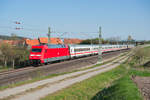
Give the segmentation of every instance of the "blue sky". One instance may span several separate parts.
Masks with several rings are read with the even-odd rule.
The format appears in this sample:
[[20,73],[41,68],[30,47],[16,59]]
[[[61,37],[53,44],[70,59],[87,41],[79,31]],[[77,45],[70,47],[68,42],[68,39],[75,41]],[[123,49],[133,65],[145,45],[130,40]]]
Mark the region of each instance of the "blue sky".
[[[34,38],[41,37],[45,37],[47,33],[48,26],[50,26],[52,30],[59,33],[52,33],[52,36],[58,36],[65,32],[68,32],[63,37],[92,38],[98,36],[96,32],[98,32],[98,27],[101,26],[102,28],[102,34],[103,38],[116,37],[121,37],[121,39],[126,39],[128,35],[131,35],[134,39],[139,40],[150,40],[150,0],[0,0],[0,34],[11,35],[9,34],[14,33],[20,36],[24,36]],[[14,27],[24,27],[20,30],[15,30]],[[16,26],[15,21],[21,22],[21,24]]]

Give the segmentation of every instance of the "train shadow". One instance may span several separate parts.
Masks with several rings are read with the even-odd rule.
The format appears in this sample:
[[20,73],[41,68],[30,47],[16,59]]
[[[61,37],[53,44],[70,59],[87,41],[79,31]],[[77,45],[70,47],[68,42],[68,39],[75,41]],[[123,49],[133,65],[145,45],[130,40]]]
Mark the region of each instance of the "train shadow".
[[[120,97],[115,95],[120,92],[117,90],[119,90],[119,86],[118,88],[117,84],[114,84],[109,87],[105,88],[97,93],[91,100],[125,100],[125,97],[120,96]],[[112,99],[112,97],[113,97],[113,98]]]
[[142,66],[146,67],[150,67],[150,61],[147,62]]

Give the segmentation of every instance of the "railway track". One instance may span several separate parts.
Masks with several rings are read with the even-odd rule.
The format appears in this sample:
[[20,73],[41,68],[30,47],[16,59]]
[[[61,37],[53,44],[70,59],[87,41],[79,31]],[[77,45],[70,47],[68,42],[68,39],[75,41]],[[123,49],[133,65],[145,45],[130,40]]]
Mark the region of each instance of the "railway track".
[[29,66],[31,67],[27,67],[18,69],[14,69],[6,71],[4,71],[0,72],[0,76],[3,75],[9,74],[13,72],[13,73],[16,72],[23,71],[24,70],[33,69],[35,67]]
[[[31,70],[36,68],[37,67],[30,66],[28,67],[22,68],[9,70],[8,71],[4,71],[0,72],[0,77],[4,75],[7,75],[8,74],[17,72],[27,70]],[[107,55],[111,53],[107,53],[103,54],[104,55],[102,56]],[[39,66],[39,68],[41,67],[43,66]]]
[[[26,80],[31,79],[35,77],[47,75],[52,74],[61,73],[71,71],[75,69],[79,68],[83,66],[91,65],[97,62],[97,55],[95,56],[90,56],[88,57],[75,59],[67,61],[64,61],[60,63],[53,63],[48,65],[36,67],[29,67],[13,70],[5,72],[0,73],[0,86],[7,85],[12,83],[16,83],[17,82]],[[124,50],[122,51],[112,52],[104,54],[103,53],[103,58],[106,59],[111,57],[114,56],[118,55],[123,52],[125,52],[128,50]]]

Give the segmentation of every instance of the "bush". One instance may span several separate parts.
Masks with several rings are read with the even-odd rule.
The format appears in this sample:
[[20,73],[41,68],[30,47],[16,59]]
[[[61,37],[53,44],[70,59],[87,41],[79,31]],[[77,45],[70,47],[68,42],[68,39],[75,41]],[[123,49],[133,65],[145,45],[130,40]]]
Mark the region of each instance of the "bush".
[[150,47],[146,47],[144,48],[137,48],[134,50],[134,54],[131,59],[133,60],[129,63],[133,66],[142,66],[146,63],[150,61]]

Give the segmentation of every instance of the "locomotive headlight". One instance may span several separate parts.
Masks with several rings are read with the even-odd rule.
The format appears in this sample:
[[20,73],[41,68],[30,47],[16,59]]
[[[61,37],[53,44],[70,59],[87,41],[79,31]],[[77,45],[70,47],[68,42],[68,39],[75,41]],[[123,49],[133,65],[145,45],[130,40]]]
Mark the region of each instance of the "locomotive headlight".
[[36,55],[38,59],[39,58],[40,60],[41,56],[42,55]]

